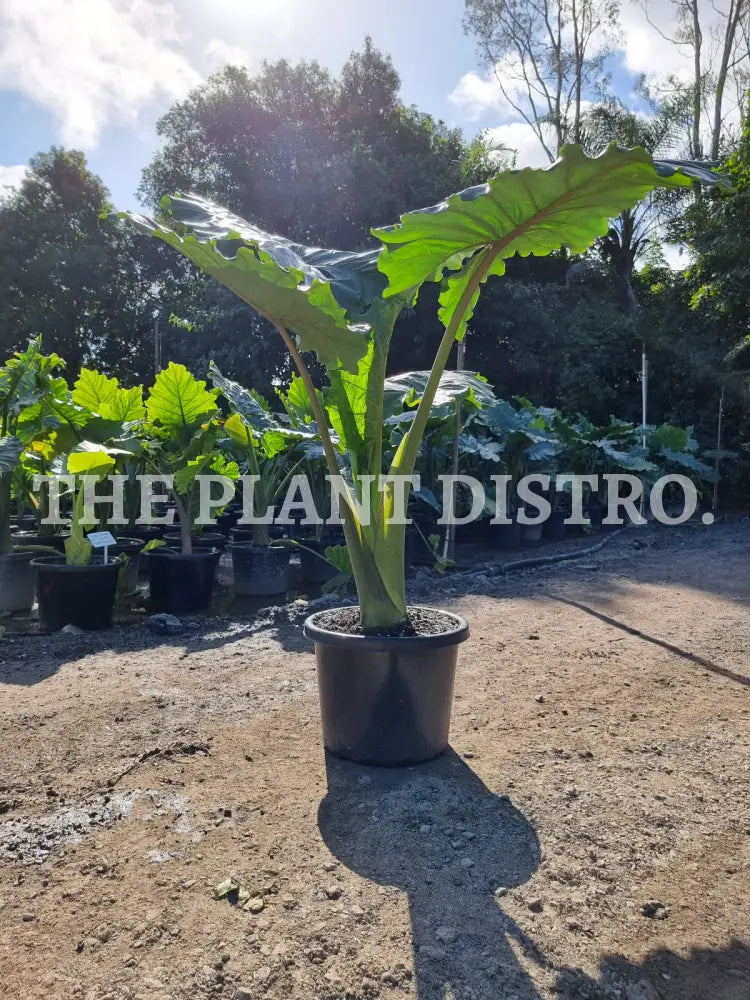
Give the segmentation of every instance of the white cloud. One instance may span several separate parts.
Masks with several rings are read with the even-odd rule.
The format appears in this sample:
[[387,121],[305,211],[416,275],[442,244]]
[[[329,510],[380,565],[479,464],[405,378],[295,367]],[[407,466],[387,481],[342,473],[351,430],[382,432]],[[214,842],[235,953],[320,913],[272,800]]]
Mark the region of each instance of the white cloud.
[[488,140],[493,143],[516,151],[515,164],[516,168],[549,166],[550,162],[539,140],[531,127],[524,122],[511,122],[487,129],[485,134]]
[[19,187],[27,170],[26,165],[22,164],[20,165],[9,165],[11,166],[0,165],[0,199],[10,194],[10,190]]
[[477,121],[490,111],[510,112],[511,108],[504,99],[494,75],[481,76],[473,71],[463,75],[449,96],[449,100],[468,121]]
[[203,60],[208,70],[212,71],[228,64],[242,66],[251,66],[254,61],[248,52],[241,47],[226,42],[219,38],[213,38],[205,46],[202,53]]
[[15,90],[51,112],[57,122],[62,143],[89,149],[95,148],[102,128],[108,124],[136,124],[140,112],[155,100],[180,98],[201,80],[200,75],[175,46],[179,41],[177,12],[170,0],[0,0],[0,87]]

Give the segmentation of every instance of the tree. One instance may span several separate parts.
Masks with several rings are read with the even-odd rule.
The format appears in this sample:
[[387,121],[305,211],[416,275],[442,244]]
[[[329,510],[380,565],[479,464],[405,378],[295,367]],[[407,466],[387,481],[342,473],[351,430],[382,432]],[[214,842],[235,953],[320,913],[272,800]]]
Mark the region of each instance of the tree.
[[114,367],[122,373],[143,374],[143,343],[150,333],[153,302],[147,274],[151,252],[144,262],[133,253],[133,234],[109,232],[99,221],[100,213],[112,210],[108,193],[101,180],[87,169],[84,154],[55,147],[33,158],[20,187],[0,203],[0,301],[4,320],[0,348],[6,356],[26,342],[31,335],[42,333],[45,350],[57,352],[67,360],[68,374],[74,378],[84,363]]
[[688,94],[691,108],[688,135],[689,158],[697,160],[706,156],[713,161],[719,160],[728,117],[726,108],[727,84],[735,84],[737,101],[731,111],[736,111],[741,104],[750,79],[750,0],[728,0],[728,8],[711,2],[710,17],[716,18],[716,22],[706,29],[706,7],[701,5],[701,0],[671,0],[676,19],[676,30],[670,34],[661,29],[651,18],[648,0],[644,0],[644,8],[650,23],[666,41],[692,52],[692,79],[689,85],[674,77],[669,77],[663,92]]
[[609,50],[609,36],[616,23],[619,11],[619,0],[465,0],[464,30],[475,36],[482,61],[492,70],[504,99],[532,129],[551,162],[555,160],[563,143],[580,141],[585,98],[602,97],[606,89],[605,63]]
[[[459,133],[400,101],[400,79],[391,61],[366,40],[361,51],[352,53],[337,79],[314,62],[265,64],[255,76],[243,68],[227,66],[171,109],[156,124],[164,145],[143,173],[139,196],[156,209],[162,194],[189,190],[221,203],[261,227],[303,243],[358,249],[372,244],[371,227],[394,221],[402,211],[439,201],[446,192],[462,188],[490,176],[504,155],[480,138],[467,146]],[[288,358],[276,341],[259,335],[265,324],[221,289],[210,288],[202,278],[192,273],[181,291],[176,283],[165,300],[166,314],[175,313],[196,327],[196,333],[171,329],[164,343],[170,357],[194,364],[202,374],[210,352],[228,374],[269,394],[273,384],[288,375]],[[427,350],[439,333],[430,306],[421,303],[400,321],[397,339],[407,331],[410,350]]]

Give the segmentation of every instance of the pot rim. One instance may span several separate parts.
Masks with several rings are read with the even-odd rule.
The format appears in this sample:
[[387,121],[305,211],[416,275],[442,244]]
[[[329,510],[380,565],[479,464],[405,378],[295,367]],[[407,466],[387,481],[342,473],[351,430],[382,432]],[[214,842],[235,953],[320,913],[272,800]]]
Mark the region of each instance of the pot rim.
[[331,609],[315,612],[306,619],[303,626],[303,634],[316,644],[362,650],[379,651],[422,651],[456,645],[465,641],[469,635],[469,623],[463,616],[441,609],[417,605],[420,610],[436,612],[454,620],[455,626],[447,631],[431,635],[413,636],[378,636],[351,634],[330,631],[316,624],[315,619]]
[[240,542],[230,541],[228,546],[230,553],[235,550],[250,551],[261,553],[267,553],[269,550],[275,553],[286,553],[291,555],[292,547],[287,545],[276,545],[272,544],[264,545],[255,545],[251,542]]
[[196,558],[204,558],[222,555],[220,550],[215,547],[194,547],[192,553],[185,553],[174,550],[167,547],[159,547],[149,551],[146,555],[152,558],[165,558],[189,560]]
[[122,564],[117,560],[110,560],[107,564],[103,563],[103,556],[93,556],[91,562],[86,565],[73,565],[67,564],[65,555],[61,554],[57,556],[50,555],[37,557],[32,560],[31,565],[38,569],[43,568],[62,572],[101,571],[110,572],[114,569],[119,572]]
[[0,553],[0,562],[6,561],[10,562],[27,560],[30,561],[35,557],[35,553],[28,551],[18,551],[14,550],[8,553]]

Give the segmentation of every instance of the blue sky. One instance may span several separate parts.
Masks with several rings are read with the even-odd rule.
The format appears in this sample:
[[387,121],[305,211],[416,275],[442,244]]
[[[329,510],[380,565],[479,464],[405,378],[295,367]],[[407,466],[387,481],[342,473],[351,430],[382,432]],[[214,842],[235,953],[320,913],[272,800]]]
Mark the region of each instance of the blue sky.
[[[461,0],[268,0],[0,0],[0,184],[17,182],[29,157],[55,143],[84,149],[92,169],[102,176],[119,208],[133,207],[140,174],[158,144],[153,125],[163,111],[226,61],[241,62],[254,69],[265,59],[316,59],[335,73],[369,33],[378,47],[390,54],[401,77],[403,99],[472,135],[481,128],[493,129],[497,139],[518,150],[518,164],[538,165],[546,161],[531,132],[501,100],[493,80],[479,64],[472,39],[463,35]],[[669,50],[646,22],[635,0],[624,0],[623,26],[611,64],[616,92],[629,103],[638,74],[655,68],[681,71],[682,54]],[[653,10],[668,9],[670,0],[657,0]]]

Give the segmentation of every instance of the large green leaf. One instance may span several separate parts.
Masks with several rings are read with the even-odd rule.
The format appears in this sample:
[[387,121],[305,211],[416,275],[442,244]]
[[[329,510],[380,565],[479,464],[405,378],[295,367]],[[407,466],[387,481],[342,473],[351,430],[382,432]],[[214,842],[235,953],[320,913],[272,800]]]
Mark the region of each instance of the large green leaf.
[[120,387],[117,378],[111,378],[92,369],[83,368],[74,386],[71,396],[73,403],[101,416],[104,420],[122,423],[142,419],[145,413],[141,386],[126,388]]
[[[433,410],[450,409],[457,400],[465,401],[473,409],[496,406],[498,400],[487,380],[477,373],[469,371],[453,371],[449,370],[442,373],[432,406]],[[430,373],[426,371],[411,371],[387,378],[384,387],[386,412],[392,414],[401,410],[403,406],[416,406],[424,393]]]
[[[589,158],[579,146],[563,146],[559,160],[546,169],[504,170],[488,182],[457,193],[435,206],[403,215],[398,225],[372,231],[386,245],[378,264],[389,280],[386,296],[408,293],[414,296],[424,281],[440,281],[447,272],[457,271],[445,281],[440,299],[440,316],[446,328],[458,310],[455,335],[462,336],[477,298],[480,283],[491,274],[504,274],[505,260],[516,254],[544,256],[563,246],[582,254],[598,237],[607,234],[610,219],[635,204],[657,186],[689,186],[696,174],[679,161],[656,163],[643,149],[622,150],[613,144],[598,157]],[[701,179],[720,184],[721,178],[707,172]]]
[[188,430],[210,418],[217,412],[216,397],[218,390],[206,390],[206,382],[197,380],[183,365],[170,362],[167,368],[158,374],[150,391],[147,403],[148,420],[156,422],[171,430]]
[[249,390],[237,382],[223,376],[215,363],[210,361],[208,373],[210,379],[226,398],[233,413],[238,415],[251,427],[260,431],[277,426],[277,422],[273,419],[271,415],[258,401]]
[[361,320],[372,300],[380,295],[385,282],[377,267],[377,249],[354,253],[305,247],[278,236],[267,233],[215,204],[198,196],[172,195],[162,199],[163,210],[171,215],[185,236],[136,213],[128,215],[142,231],[148,232],[178,250],[260,312],[296,334],[301,350],[313,350],[326,366],[333,369],[343,367],[355,372],[358,361],[366,351],[368,327]]
[[12,436],[0,438],[0,477],[13,472],[19,460],[23,446],[20,440],[15,437]]

